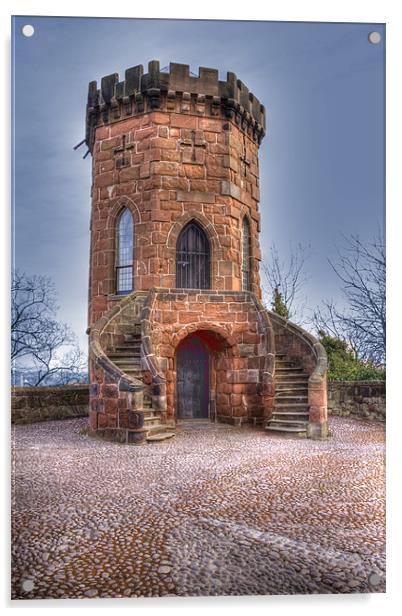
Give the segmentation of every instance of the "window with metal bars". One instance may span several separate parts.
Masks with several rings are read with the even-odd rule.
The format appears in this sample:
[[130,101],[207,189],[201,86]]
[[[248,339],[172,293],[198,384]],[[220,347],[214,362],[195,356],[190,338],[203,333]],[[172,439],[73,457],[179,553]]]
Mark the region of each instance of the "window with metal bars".
[[189,222],[181,232],[178,238],[176,248],[176,284],[177,288],[193,288],[206,289],[210,288],[210,243],[203,229],[195,222]]
[[117,222],[116,233],[116,294],[123,294],[131,292],[133,288],[133,268],[134,228],[132,214],[128,208],[124,208],[119,217]]
[[242,238],[241,236],[242,244],[242,289],[247,291],[251,290],[251,276],[250,267],[251,247],[250,249],[251,240],[250,225],[247,217],[244,217],[242,224]]

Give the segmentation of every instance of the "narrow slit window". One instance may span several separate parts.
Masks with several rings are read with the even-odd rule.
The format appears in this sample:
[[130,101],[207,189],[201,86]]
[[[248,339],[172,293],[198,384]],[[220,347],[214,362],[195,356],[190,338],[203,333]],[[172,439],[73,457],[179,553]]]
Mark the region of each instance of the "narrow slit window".
[[244,216],[242,226],[242,289],[249,291],[251,290],[251,247],[250,249],[251,240],[250,225],[248,219]]
[[125,208],[120,215],[117,226],[116,241],[116,290],[117,294],[124,294],[133,291],[133,261],[134,239],[134,228],[132,215],[128,208]]

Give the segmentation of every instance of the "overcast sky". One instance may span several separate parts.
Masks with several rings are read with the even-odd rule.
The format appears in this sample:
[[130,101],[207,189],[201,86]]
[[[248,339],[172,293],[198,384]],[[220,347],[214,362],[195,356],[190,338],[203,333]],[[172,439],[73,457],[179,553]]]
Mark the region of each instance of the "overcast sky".
[[[305,290],[311,308],[323,298],[339,298],[339,285],[326,260],[334,257],[342,234],[357,234],[367,242],[384,223],[384,82],[385,30],[380,24],[353,24],[148,20],[124,19],[17,17],[14,23],[14,225],[14,265],[30,274],[46,274],[52,277],[59,291],[60,306],[59,317],[70,324],[85,348],[86,335],[91,165],[90,155],[83,161],[84,147],[74,153],[73,146],[84,138],[86,101],[88,82],[114,72],[122,79],[126,68],[141,63],[146,71],[148,60],[159,59],[162,68],[173,62],[190,64],[190,70],[198,75],[198,66],[218,68],[222,80],[228,71],[234,71],[267,108],[267,134],[260,149],[262,234],[261,242],[263,253],[268,257],[268,247],[274,240],[284,258],[297,243],[311,246],[312,254],[307,264],[309,279]],[[380,31],[383,40],[376,46],[367,42],[370,31]],[[35,33],[30,39],[21,36],[21,27],[27,23],[34,25]]]

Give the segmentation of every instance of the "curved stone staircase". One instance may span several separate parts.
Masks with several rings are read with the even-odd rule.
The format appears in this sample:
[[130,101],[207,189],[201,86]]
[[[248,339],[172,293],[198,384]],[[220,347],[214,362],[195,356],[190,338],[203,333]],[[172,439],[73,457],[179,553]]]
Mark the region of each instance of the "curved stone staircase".
[[100,367],[106,375],[105,383],[117,382],[119,391],[139,393],[138,400],[133,408],[136,414],[144,415],[143,427],[127,426],[127,433],[126,442],[134,442],[131,438],[131,432],[136,432],[140,442],[145,439],[150,442],[163,440],[175,436],[174,430],[162,420],[162,411],[154,408],[152,402],[151,388],[145,381],[145,369],[142,364],[142,344],[141,317],[145,298],[145,294],[137,292],[123,299],[119,305],[110,310],[89,330],[90,338],[90,357],[94,366]]
[[309,376],[298,363],[287,358],[285,354],[276,354],[275,369],[275,392],[274,405],[272,417],[267,423],[266,430],[282,432],[295,433],[306,436],[309,417],[308,394],[308,384]]
[[[141,326],[139,322],[133,326],[132,331],[124,334],[124,342],[108,351],[107,355],[114,364],[128,376],[142,381],[141,352]],[[152,408],[152,398],[148,387],[145,385],[143,397],[144,426],[147,430],[146,440],[149,442],[160,441],[175,436],[174,432],[161,422],[161,412]]]

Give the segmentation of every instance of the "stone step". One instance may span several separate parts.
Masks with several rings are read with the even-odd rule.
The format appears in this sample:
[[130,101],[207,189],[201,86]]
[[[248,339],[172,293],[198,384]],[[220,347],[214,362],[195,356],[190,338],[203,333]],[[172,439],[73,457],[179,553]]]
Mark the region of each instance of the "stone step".
[[301,426],[304,430],[307,424],[307,421],[300,420],[286,419],[278,418],[280,419],[273,419],[269,420],[269,424],[278,425],[282,424],[287,425]]
[[158,423],[152,424],[149,426],[147,426],[147,430],[149,428],[148,436],[149,435],[157,434],[168,431],[171,432],[172,428],[167,426],[167,425],[162,423],[159,421]]
[[129,366],[131,365],[133,366],[140,365],[140,361],[141,361],[139,357],[137,358],[133,357],[129,358],[114,358],[109,355],[109,356],[115,364],[120,366],[123,365]]
[[295,362],[290,360],[291,359],[276,359],[275,361],[275,365],[279,368],[301,368]]
[[302,383],[298,385],[295,385],[291,383],[277,383],[277,387],[276,388],[278,392],[299,392],[297,391],[304,392],[304,393],[308,392],[308,384],[306,383]]
[[112,355],[119,356],[127,356],[134,357],[141,356],[141,350],[136,348],[131,348],[133,349],[119,350],[114,349],[107,352],[108,356]]
[[286,400],[279,398],[275,398],[274,402],[274,406],[277,410],[281,410],[285,408],[291,410],[291,409],[300,410],[300,407],[294,405],[302,405],[302,407],[304,407],[308,408],[308,401],[306,400],[300,400],[296,399]]
[[134,378],[138,380],[142,380],[142,375],[143,373],[141,369],[133,370],[135,369],[124,369],[119,367],[122,371],[130,377]]
[[139,365],[141,361],[141,357],[139,356],[128,355],[122,356],[118,356],[109,354],[108,356],[113,362],[114,363],[119,365],[122,364],[128,365],[129,364],[137,364]]
[[273,415],[280,417],[285,416],[289,416],[304,417],[309,416],[309,411],[284,411],[280,410],[280,411],[273,410]]
[[278,411],[285,410],[290,412],[294,411],[298,412],[299,411],[307,412],[309,407],[307,401],[293,401],[287,402],[279,400],[279,401],[275,399],[274,404],[274,409]]
[[141,350],[136,348],[134,349],[126,349],[123,351],[114,349],[113,351],[109,351],[108,353],[109,357],[140,357],[141,355]]
[[275,374],[278,374],[282,376],[289,374],[289,376],[309,376],[306,371],[305,373],[303,369],[304,368],[278,368],[275,370]]
[[150,416],[146,415],[148,416],[144,416],[144,427],[148,428],[149,427],[158,427],[162,425],[160,422],[160,417],[158,416]]
[[146,441],[149,442],[160,442],[171,438],[175,436],[175,432],[160,432],[162,433],[150,434],[146,437]]
[[137,333],[127,333],[123,334],[125,344],[126,343],[136,343],[141,342],[141,333],[139,332]]
[[132,324],[126,323],[120,323],[119,326],[119,334],[130,339],[137,336],[141,336],[141,327],[142,326],[138,325],[138,329],[135,329],[136,326],[131,323]]
[[142,371],[139,366],[138,369],[134,369],[132,365],[130,366],[125,366],[116,364],[117,367],[123,372],[129,376],[136,378],[141,380],[142,375]]
[[303,372],[303,368],[302,367],[293,365],[294,366],[287,366],[289,367],[282,366],[278,366],[280,367],[276,368],[275,372],[285,373],[286,372]]
[[112,360],[114,364],[123,370],[123,366],[124,366],[130,370],[131,369],[137,370],[141,370],[141,362],[139,361],[133,360],[129,360],[125,359],[124,361],[120,361],[118,360],[114,361]]
[[297,375],[293,374],[287,375],[277,375],[276,373],[275,377],[275,381],[276,381],[281,384],[287,384],[308,385],[308,381],[309,379],[308,375],[297,374]]
[[308,422],[308,416],[296,418],[289,417],[281,418],[276,418],[272,419],[267,423],[274,425],[281,425],[298,427],[303,430],[305,429]]
[[275,401],[274,406],[275,409],[280,410],[302,409],[307,409],[308,411],[308,404],[304,402],[284,403],[281,402],[279,403]]
[[144,413],[146,417],[148,416],[156,417],[160,417],[160,412],[155,410],[151,407],[143,406]]
[[289,432],[296,433],[301,433],[305,434],[306,432],[306,428],[301,429],[301,428],[293,426],[285,426],[267,425],[264,430],[271,431]]
[[291,402],[292,400],[296,402],[308,401],[308,393],[309,392],[305,391],[298,393],[294,391],[288,392],[277,391],[275,397],[278,401],[287,401]]
[[[292,392],[293,393],[288,393],[284,396],[280,395],[282,393],[278,391],[276,391],[275,398],[274,397],[275,404],[277,403],[282,404],[288,402],[292,405],[292,402],[298,403],[302,403],[308,404],[308,398],[307,391],[305,392],[300,393],[300,394]],[[302,398],[301,400],[299,399],[295,400],[291,400],[291,398]]]

